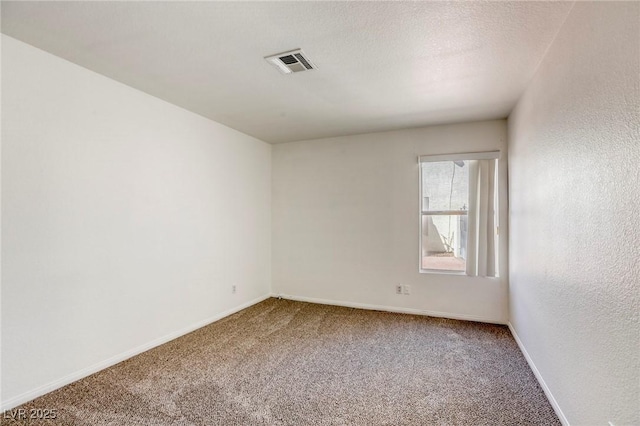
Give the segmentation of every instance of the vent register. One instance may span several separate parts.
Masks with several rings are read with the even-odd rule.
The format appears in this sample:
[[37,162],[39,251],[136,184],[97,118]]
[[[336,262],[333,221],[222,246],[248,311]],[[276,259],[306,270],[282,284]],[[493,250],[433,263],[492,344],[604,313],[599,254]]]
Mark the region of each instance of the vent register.
[[287,74],[305,71],[315,69],[317,68],[300,49],[289,51],[267,57],[265,57],[265,60],[278,68],[282,73]]

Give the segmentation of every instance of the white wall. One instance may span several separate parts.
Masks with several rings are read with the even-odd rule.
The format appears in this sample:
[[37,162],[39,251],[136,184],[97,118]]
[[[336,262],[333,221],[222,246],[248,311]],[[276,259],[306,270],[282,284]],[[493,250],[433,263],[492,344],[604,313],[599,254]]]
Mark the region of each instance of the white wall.
[[640,78],[640,3],[589,3],[577,2],[517,107],[509,118],[510,234],[510,322],[567,422],[577,425],[640,425],[640,185]]
[[[108,79],[8,37],[2,35],[2,401],[5,408],[46,391],[270,294],[270,145]],[[238,294],[231,294],[231,284],[238,285]]]
[[[272,279],[274,292],[301,300],[323,301],[354,306],[372,305],[410,312],[428,312],[436,315],[499,322],[507,322],[507,270],[503,261],[502,278],[474,278],[463,276],[419,273],[419,172],[417,157],[421,155],[506,149],[506,120],[451,125],[281,144],[273,146],[273,249]],[[501,165],[501,189],[502,217],[506,220],[506,156]],[[395,284],[412,285],[412,295],[395,295]],[[506,256],[506,225],[501,245]]]

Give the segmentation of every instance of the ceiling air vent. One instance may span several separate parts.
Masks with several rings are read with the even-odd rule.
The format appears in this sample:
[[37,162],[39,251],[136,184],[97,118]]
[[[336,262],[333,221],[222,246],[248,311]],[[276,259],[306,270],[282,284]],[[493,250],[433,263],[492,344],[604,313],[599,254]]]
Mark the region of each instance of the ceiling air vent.
[[289,51],[267,57],[265,57],[265,60],[277,67],[282,73],[286,74],[310,70],[317,68],[300,49]]

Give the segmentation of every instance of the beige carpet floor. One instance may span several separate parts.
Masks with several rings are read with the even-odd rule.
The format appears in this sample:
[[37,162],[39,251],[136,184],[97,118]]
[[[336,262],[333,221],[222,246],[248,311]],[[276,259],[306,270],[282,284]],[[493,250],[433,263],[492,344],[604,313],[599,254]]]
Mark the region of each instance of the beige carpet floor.
[[[47,423],[59,425],[548,425],[560,424],[509,331],[503,326],[409,315],[378,312],[273,299],[269,299],[238,313],[39,398],[19,408],[57,410],[57,418]],[[25,424],[29,423],[3,420],[3,424]]]

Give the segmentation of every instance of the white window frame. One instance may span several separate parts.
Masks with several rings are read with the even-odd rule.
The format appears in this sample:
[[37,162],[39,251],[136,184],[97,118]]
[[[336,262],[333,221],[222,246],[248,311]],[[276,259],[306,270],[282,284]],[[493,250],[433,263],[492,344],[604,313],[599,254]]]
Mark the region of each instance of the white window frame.
[[[419,203],[418,222],[419,236],[418,259],[419,272],[426,274],[442,274],[449,275],[468,276],[466,271],[445,270],[437,269],[426,269],[422,267],[423,255],[422,257],[423,238],[422,219],[425,214],[458,215],[462,214],[458,210],[452,211],[423,211],[423,187],[422,164],[429,162],[439,162],[464,160],[500,160],[500,150],[490,151],[474,152],[451,154],[427,155],[418,156],[419,178]],[[499,199],[499,182],[496,180],[494,185],[496,193],[494,198]],[[497,269],[500,262],[499,256],[496,252],[496,277],[500,276]],[[496,208],[496,215],[499,210]],[[496,177],[497,175],[497,166],[496,168]],[[497,222],[496,224],[496,232],[497,230]]]

